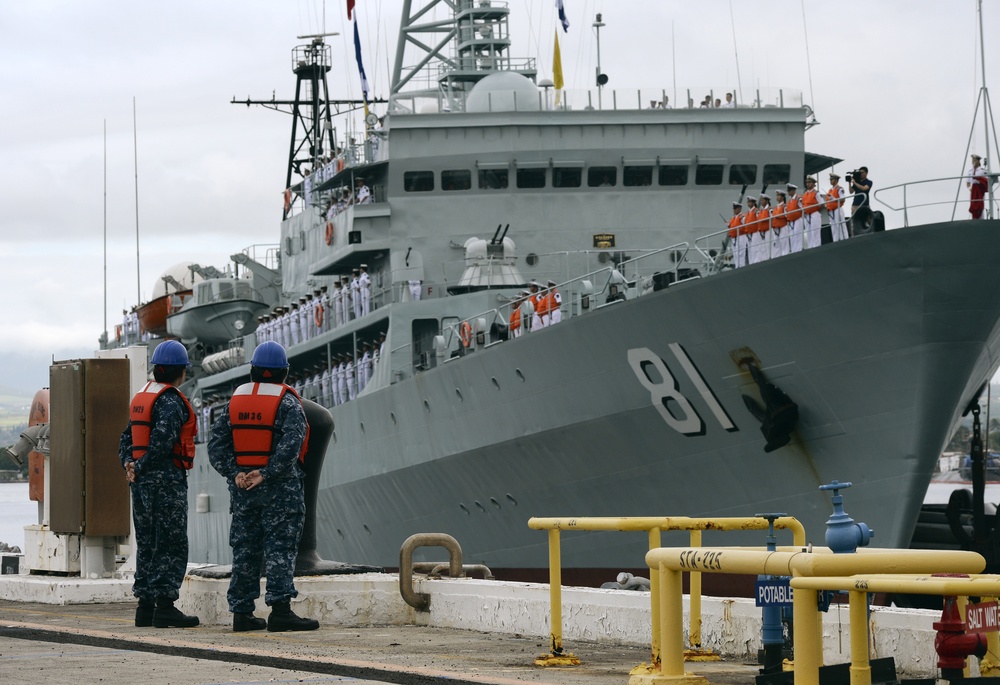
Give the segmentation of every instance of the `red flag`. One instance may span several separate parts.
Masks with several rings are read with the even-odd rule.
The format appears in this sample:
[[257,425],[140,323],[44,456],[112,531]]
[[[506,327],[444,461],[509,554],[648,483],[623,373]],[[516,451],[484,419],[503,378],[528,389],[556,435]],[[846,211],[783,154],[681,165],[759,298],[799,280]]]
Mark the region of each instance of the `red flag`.
[[347,16],[350,21],[351,17],[352,11],[353,9],[355,4],[355,0],[347,0]]

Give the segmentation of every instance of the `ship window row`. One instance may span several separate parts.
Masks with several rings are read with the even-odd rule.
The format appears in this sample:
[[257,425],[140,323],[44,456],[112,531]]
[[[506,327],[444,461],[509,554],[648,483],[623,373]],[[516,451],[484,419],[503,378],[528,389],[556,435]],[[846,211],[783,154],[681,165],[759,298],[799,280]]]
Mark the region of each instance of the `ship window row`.
[[[562,188],[603,187],[684,186],[690,184],[692,165],[655,163],[614,166],[549,166],[548,162],[521,164],[513,172],[515,187],[522,189]],[[727,183],[732,186],[757,185],[759,165],[752,164],[701,163],[694,165],[693,181],[696,186],[718,186]],[[477,187],[482,190],[500,190],[509,188],[512,173],[508,165],[496,168],[478,168],[477,173]],[[473,189],[473,172],[466,169],[440,171],[440,189],[446,192],[467,191]],[[436,190],[434,171],[406,171],[404,175],[404,191],[409,192],[430,192]],[[760,173],[760,182],[765,185],[777,185],[790,181],[791,169],[790,164],[764,164]]]

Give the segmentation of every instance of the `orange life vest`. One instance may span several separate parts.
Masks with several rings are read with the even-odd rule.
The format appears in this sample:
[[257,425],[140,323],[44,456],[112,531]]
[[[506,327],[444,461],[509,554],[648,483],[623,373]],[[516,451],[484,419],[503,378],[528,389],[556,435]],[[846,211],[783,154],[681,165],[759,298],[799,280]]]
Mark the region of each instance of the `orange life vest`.
[[788,219],[785,213],[785,203],[780,203],[771,209],[771,224],[773,228],[778,229],[785,227],[788,223]]
[[514,307],[511,312],[509,323],[509,329],[512,331],[518,330],[521,325],[521,313],[519,307]]
[[197,424],[194,410],[183,393],[172,385],[150,381],[132,398],[130,409],[130,420],[132,439],[132,458],[137,461],[148,452],[152,425],[152,415],[153,405],[157,398],[165,392],[172,390],[179,396],[188,412],[188,417],[182,426],[180,434],[172,447],[173,463],[178,468],[188,470],[192,468],[195,453],[194,438],[197,433]]
[[820,206],[817,197],[817,190],[806,190],[802,196],[802,204],[806,215],[814,214],[820,210]]
[[800,198],[796,196],[787,199],[786,206],[787,218],[789,222],[794,222],[802,217]]
[[[247,383],[238,387],[234,392],[229,404],[229,411],[237,465],[244,467],[266,467],[274,445],[275,420],[280,403],[285,394],[291,392],[301,404],[301,398],[293,388],[285,384],[265,383]],[[307,423],[306,435],[299,454],[299,462],[303,461],[308,446],[309,428]]]
[[770,217],[771,209],[768,207],[758,209],[756,231],[762,234],[770,230]]
[[830,199],[826,203],[826,207],[829,213],[834,211],[839,207],[843,207],[844,201],[841,197],[841,188],[838,186],[834,186],[830,188],[828,195]]
[[747,235],[754,233],[759,229],[756,224],[757,218],[757,209],[752,207],[747,210],[743,216],[743,223],[741,233]]
[[549,297],[549,293],[546,292],[537,297],[536,312],[540,317],[545,316],[549,313],[551,304]]
[[737,232],[739,228],[742,223],[743,217],[743,213],[732,216],[730,220],[728,225],[730,230],[729,230],[728,234],[731,239],[735,239],[737,236]]

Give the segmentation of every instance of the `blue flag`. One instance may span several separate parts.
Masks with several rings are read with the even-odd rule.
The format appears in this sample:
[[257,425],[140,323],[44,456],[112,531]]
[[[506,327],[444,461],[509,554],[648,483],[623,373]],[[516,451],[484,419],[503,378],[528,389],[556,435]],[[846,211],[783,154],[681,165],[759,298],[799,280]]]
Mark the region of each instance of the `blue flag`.
[[354,27],[354,39],[356,59],[358,66],[363,94],[365,103],[367,108],[368,92],[369,88],[363,65],[361,50],[361,46],[356,16],[355,14]]
[[558,11],[558,15],[563,27],[564,32],[568,32],[568,29],[570,25],[569,21],[566,16],[565,10],[563,4],[563,0],[556,0],[556,6]]

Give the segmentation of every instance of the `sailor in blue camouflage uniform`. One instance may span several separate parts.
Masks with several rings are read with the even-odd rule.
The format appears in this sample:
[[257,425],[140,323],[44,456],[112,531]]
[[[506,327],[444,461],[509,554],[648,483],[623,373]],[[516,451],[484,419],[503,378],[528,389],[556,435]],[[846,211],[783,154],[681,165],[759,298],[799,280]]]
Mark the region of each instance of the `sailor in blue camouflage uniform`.
[[[257,347],[251,361],[251,382],[237,387],[227,409],[214,424],[208,447],[210,463],[229,483],[232,521],[229,541],[233,551],[232,576],[227,596],[230,610],[234,615],[233,632],[267,629],[272,632],[318,629],[318,621],[299,617],[291,611],[290,601],[297,596],[293,578],[295,563],[305,517],[302,462],[308,442],[308,427],[301,400],[295,390],[284,383],[289,370],[284,348],[275,341],[267,341]],[[255,600],[259,597],[262,566],[267,578],[265,600],[272,610],[267,622],[254,616]]]
[[130,422],[120,437],[119,455],[130,485],[135,533],[134,550],[136,566],[133,591],[139,603],[135,616],[136,627],[191,627],[199,625],[198,617],[185,615],[173,606],[185,575],[188,558],[187,519],[187,471],[193,464],[197,417],[189,402],[177,387],[184,382],[188,365],[187,351],[181,343],[171,340],[157,345],[151,359],[154,377],[130,401]]

